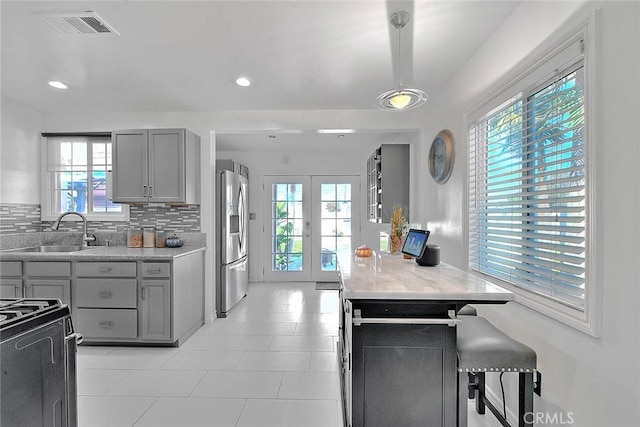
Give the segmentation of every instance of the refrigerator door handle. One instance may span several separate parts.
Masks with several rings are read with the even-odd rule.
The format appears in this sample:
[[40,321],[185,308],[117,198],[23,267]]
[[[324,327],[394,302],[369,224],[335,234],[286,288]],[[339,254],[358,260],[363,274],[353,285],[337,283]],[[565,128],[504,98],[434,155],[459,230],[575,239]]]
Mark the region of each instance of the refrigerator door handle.
[[241,254],[245,253],[244,243],[245,245],[245,196],[243,191],[243,187],[241,184],[239,187],[238,201],[239,209],[238,215],[239,213],[239,237],[240,239],[239,246]]

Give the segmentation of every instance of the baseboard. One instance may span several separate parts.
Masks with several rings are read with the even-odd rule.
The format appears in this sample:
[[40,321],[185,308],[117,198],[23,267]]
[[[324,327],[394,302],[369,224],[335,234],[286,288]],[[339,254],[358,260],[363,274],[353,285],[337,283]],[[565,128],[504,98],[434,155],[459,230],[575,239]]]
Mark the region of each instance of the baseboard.
[[330,282],[324,281],[322,282],[316,282],[316,286],[315,289],[318,290],[339,290],[340,288],[340,283],[336,281],[337,282]]

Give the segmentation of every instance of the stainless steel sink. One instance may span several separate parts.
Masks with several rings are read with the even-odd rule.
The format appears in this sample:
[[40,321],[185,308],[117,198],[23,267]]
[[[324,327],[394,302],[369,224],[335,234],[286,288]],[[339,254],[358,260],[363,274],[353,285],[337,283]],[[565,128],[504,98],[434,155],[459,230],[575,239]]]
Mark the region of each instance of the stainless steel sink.
[[5,252],[73,252],[90,249],[97,248],[97,246],[85,247],[78,245],[43,245],[41,246],[32,247],[13,249],[8,250]]

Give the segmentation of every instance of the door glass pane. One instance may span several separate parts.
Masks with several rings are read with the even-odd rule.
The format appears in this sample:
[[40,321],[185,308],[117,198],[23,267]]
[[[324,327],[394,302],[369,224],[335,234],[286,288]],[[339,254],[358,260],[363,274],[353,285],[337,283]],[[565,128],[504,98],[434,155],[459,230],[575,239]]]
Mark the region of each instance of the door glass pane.
[[336,211],[336,217],[341,218],[346,218],[351,219],[351,202],[347,201],[340,201],[342,202],[337,202],[338,207]]
[[272,185],[272,245],[271,262],[273,271],[302,271],[303,261],[302,245],[304,222],[302,207],[302,196],[303,186],[299,183],[281,183]]
[[330,184],[321,184],[321,234],[322,244],[320,257],[321,271],[335,271],[338,269],[337,260],[342,264],[348,265],[351,260],[351,238],[352,234],[351,213],[351,184]]
[[337,184],[336,186],[337,198],[339,200],[351,201],[351,184]]

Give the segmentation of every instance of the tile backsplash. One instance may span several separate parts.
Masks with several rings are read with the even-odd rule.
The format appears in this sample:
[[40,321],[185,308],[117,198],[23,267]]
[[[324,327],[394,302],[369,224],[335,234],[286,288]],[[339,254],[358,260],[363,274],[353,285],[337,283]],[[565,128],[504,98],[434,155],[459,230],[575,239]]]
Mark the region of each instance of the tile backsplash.
[[[200,206],[196,205],[180,206],[139,206],[131,205],[129,222],[115,221],[89,221],[88,226],[89,232],[101,231],[124,232],[130,227],[138,227],[151,226],[177,233],[196,233],[201,231],[201,221]],[[39,204],[26,204],[0,203],[0,235],[42,232],[40,231],[48,231],[53,221],[41,221],[41,210]],[[82,231],[82,223],[75,221],[63,221],[60,227],[61,230],[67,230]]]
[[33,233],[41,231],[41,210],[39,204],[27,204],[5,203],[0,203],[0,234]]
[[137,227],[151,226],[174,232],[201,232],[201,226],[200,205],[189,205],[187,206],[171,206],[167,207],[145,206],[130,206],[130,226]]

